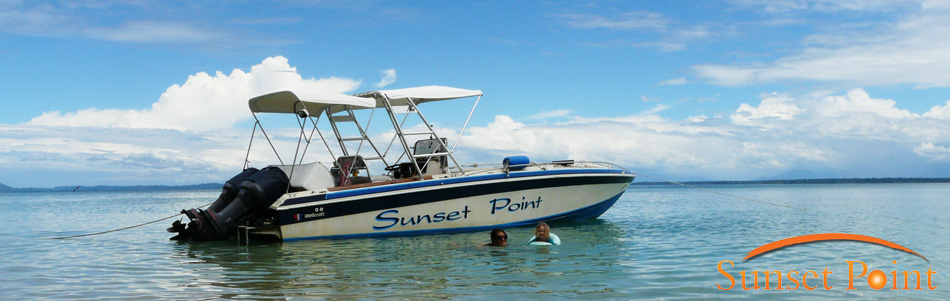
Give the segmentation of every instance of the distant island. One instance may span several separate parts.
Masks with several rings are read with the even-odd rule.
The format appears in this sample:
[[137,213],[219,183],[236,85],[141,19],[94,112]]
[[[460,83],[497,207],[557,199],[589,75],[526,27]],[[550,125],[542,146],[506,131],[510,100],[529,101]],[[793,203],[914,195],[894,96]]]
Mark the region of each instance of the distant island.
[[[691,185],[776,185],[799,184],[877,184],[900,183],[950,183],[950,178],[829,178],[827,179],[811,179],[777,180],[728,181],[685,181],[677,183]],[[15,188],[0,183],[0,193],[11,192],[81,192],[138,191],[159,191],[213,189],[221,189],[223,184],[215,183],[170,186],[164,185],[105,186],[62,186],[50,188]],[[677,185],[673,183],[659,181],[635,181],[630,185]]]
[[[784,180],[763,180],[741,181],[686,181],[678,183],[692,185],[729,185],[750,184],[773,185],[796,184],[877,184],[900,183],[950,183],[950,178],[829,178],[825,179],[806,179]],[[636,181],[631,185],[676,185],[674,183],[659,181]]]
[[0,193],[11,192],[87,192],[94,191],[98,192],[121,191],[159,191],[182,190],[215,189],[221,189],[223,184],[217,183],[211,183],[188,185],[143,185],[121,186],[62,186],[50,188],[14,188],[0,183]]

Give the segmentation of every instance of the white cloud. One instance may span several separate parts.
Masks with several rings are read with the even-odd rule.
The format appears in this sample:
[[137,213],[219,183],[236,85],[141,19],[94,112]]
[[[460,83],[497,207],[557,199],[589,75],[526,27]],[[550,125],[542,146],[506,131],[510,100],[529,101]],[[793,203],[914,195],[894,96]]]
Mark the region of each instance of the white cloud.
[[135,21],[115,27],[99,27],[84,29],[81,34],[92,38],[115,41],[142,43],[195,43],[202,44],[216,42],[223,42],[233,40],[226,34],[221,32],[217,32],[197,27],[191,24],[179,22]]
[[184,84],[170,86],[150,108],[138,110],[98,109],[91,108],[72,112],[51,111],[34,118],[27,125],[94,127],[156,128],[185,130],[202,130],[218,128],[229,128],[239,121],[249,118],[247,102],[250,98],[272,92],[287,90],[303,90],[310,89],[333,93],[342,93],[352,91],[360,85],[360,81],[336,77],[316,79],[303,77],[297,73],[296,68],[290,66],[286,58],[279,56],[268,58],[251,68],[249,73],[235,68],[228,76],[219,71],[213,76],[203,72],[190,76]]
[[930,142],[921,143],[918,147],[914,148],[914,153],[926,158],[930,161],[950,163],[950,148],[942,146],[937,146]]
[[561,110],[547,111],[538,113],[525,118],[531,120],[539,120],[553,118],[562,117],[566,116],[572,112],[568,109],[559,109]]
[[[29,1],[0,1],[0,32],[22,35],[64,38],[81,38],[121,42],[160,45],[187,45],[213,49],[232,48],[239,45],[245,45],[252,40],[258,44],[286,44],[294,42],[263,36],[257,36],[252,39],[247,38],[255,33],[245,30],[239,33],[222,26],[206,25],[213,22],[202,22],[186,16],[175,20],[179,15],[172,12],[181,8],[165,6],[161,2],[135,1],[106,1],[82,3],[67,2],[63,3],[52,3]],[[125,19],[140,15],[143,11],[148,15],[166,15],[165,19]],[[110,10],[119,10],[129,12],[112,16],[116,18],[97,18],[89,16],[102,16]]]
[[654,108],[647,111],[642,114],[647,115],[653,115],[659,112],[669,109],[672,106],[661,104],[657,104]]
[[[234,139],[231,131],[221,130],[199,134],[169,130],[72,127],[55,127],[28,125],[0,125],[0,167],[9,170],[17,170],[19,175],[12,178],[3,178],[0,182],[17,187],[31,187],[47,185],[120,185],[143,184],[188,184],[217,182],[229,172],[239,171],[243,152],[239,150],[241,144],[246,144],[246,138]],[[234,159],[226,165],[220,165],[219,159]]]
[[855,89],[848,92],[846,96],[832,96],[825,98],[822,105],[818,111],[822,116],[835,118],[855,113],[868,113],[883,117],[895,119],[918,117],[918,115],[913,114],[906,110],[895,108],[896,102],[892,100],[871,98],[869,94],[861,89]]
[[396,81],[396,70],[394,69],[389,69],[381,71],[382,75],[380,82],[378,82],[375,86],[379,88],[382,88]]
[[31,7],[25,7],[22,2],[10,1],[0,1],[0,31],[16,34],[20,34],[46,36],[64,36],[77,31],[77,28],[68,26],[69,22],[77,21],[72,18],[65,16],[52,7],[47,5],[38,5]]
[[688,120],[688,121],[696,123],[702,122],[707,120],[708,118],[705,114],[697,116],[692,116],[686,119]]
[[811,10],[821,12],[852,11],[883,11],[887,12],[919,6],[922,1],[917,0],[905,1],[881,0],[777,0],[766,1],[746,0],[729,0],[733,4],[758,8],[765,12],[775,14],[781,14],[791,12]]
[[[681,179],[753,179],[774,175],[790,170],[809,170],[858,177],[917,176],[948,176],[941,164],[950,164],[950,123],[946,122],[950,104],[937,106],[924,114],[914,114],[898,107],[898,101],[871,97],[866,91],[857,88],[843,95],[820,95],[797,98],[782,93],[764,94],[757,104],[740,104],[728,118],[696,116],[674,121],[660,116],[669,106],[658,105],[635,115],[596,117],[571,116],[565,121],[552,124],[532,124],[527,121],[568,116],[571,110],[553,110],[519,120],[501,114],[486,125],[470,124],[456,152],[461,163],[496,163],[507,155],[527,155],[537,162],[562,159],[607,161],[650,174],[655,171]],[[150,110],[86,110],[57,116],[69,120],[70,126],[48,125],[38,121],[21,125],[0,125],[0,169],[15,171],[0,176],[0,183],[22,188],[33,182],[67,185],[183,184],[222,181],[240,170],[246,153],[248,129],[215,129],[183,116],[161,114],[196,106],[191,100],[276,87],[272,81],[293,82],[306,86],[323,85],[340,93],[359,84],[351,80],[331,78],[326,81],[302,78],[280,57],[270,58],[246,73],[235,71],[229,76],[195,75],[180,86],[173,86]],[[290,161],[298,131],[265,125],[274,144]],[[254,167],[277,163],[269,145],[258,135],[249,160]],[[168,128],[185,127],[188,131],[133,127],[136,118],[147,124],[167,119]],[[307,160],[332,161],[318,140],[308,153]],[[246,96],[236,103],[218,103],[208,107],[234,106],[238,115],[247,115]],[[393,133],[386,127],[378,126],[369,134],[387,142]],[[436,128],[452,145],[458,128]],[[239,92],[220,92],[224,88],[251,87]],[[234,122],[229,116],[214,124]],[[409,126],[410,131],[422,130],[419,125]],[[933,173],[915,173],[928,167]],[[115,117],[112,113],[131,115]]]
[[950,120],[950,100],[948,100],[945,106],[936,106],[932,107],[929,111],[922,116],[938,119],[945,120]]
[[769,122],[759,122],[764,119],[792,120],[796,114],[797,115],[804,111],[796,106],[793,100],[787,96],[782,94],[773,93],[765,97],[761,102],[757,108],[743,103],[730,117],[733,123],[741,125],[749,125],[768,126]]
[[[473,128],[463,137],[462,144],[467,151],[486,154],[476,159],[489,161],[503,156],[520,154],[527,155],[537,162],[561,159],[608,161],[621,164],[633,169],[661,167],[668,171],[685,171],[714,166],[723,167],[731,161],[735,146],[729,146],[729,140],[720,135],[712,134],[698,126],[681,124],[664,120],[655,116],[633,116],[610,118],[578,119],[569,123],[553,125],[528,125],[515,121],[507,116],[496,116],[494,122],[486,126]],[[696,132],[706,132],[697,136]]]
[[[821,33],[806,37],[802,40],[803,48],[771,62],[753,62],[733,65],[717,64],[696,65],[691,68],[698,77],[712,83],[722,85],[744,85],[794,80],[864,86],[873,85],[906,84],[916,85],[920,88],[950,86],[950,73],[945,72],[950,66],[950,23],[945,21],[950,18],[950,10],[924,5],[919,10],[902,15],[896,22],[882,23],[872,27],[864,26],[857,29],[846,27],[824,29]],[[856,6],[850,9],[875,9],[864,6]]]
[[635,11],[626,13],[614,18],[610,18],[598,15],[586,14],[570,14],[562,15],[568,26],[581,29],[596,29],[601,28],[621,30],[648,29],[662,29],[667,27],[669,19],[661,14],[647,11]]
[[681,77],[679,78],[671,79],[662,81],[656,84],[658,86],[677,85],[681,85],[689,83],[689,82],[685,77]]
[[922,3],[922,7],[926,9],[937,9],[950,10],[950,2],[949,2],[942,0],[923,0]]
[[[0,168],[17,171],[17,175],[0,175],[0,183],[16,187],[75,185],[172,185],[222,182],[242,169],[247,150],[251,128],[202,130],[184,132],[164,129],[83,127],[21,125],[0,125]],[[299,129],[270,127],[265,123],[268,136],[288,164],[294,154]],[[248,159],[251,166],[260,167],[279,162],[259,129],[255,137],[254,147]],[[308,162],[315,160],[330,162],[331,158],[314,145],[307,156]]]
[[633,11],[610,17],[596,14],[568,14],[560,15],[561,21],[570,28],[588,30],[598,30],[603,29],[627,32],[644,32],[656,38],[626,37],[591,43],[589,45],[601,47],[627,47],[654,48],[666,52],[685,51],[689,43],[729,34],[731,30],[724,28],[713,30],[708,27],[714,25],[680,25],[672,19],[660,13],[647,11]]
[[635,170],[657,170],[694,178],[731,179],[751,179],[778,174],[791,169],[817,171],[856,177],[935,176],[931,174],[914,174],[924,168],[932,169],[933,162],[950,163],[950,152],[940,145],[950,145],[950,124],[935,117],[910,113],[897,107],[895,101],[870,97],[864,90],[856,89],[844,95],[828,95],[799,99],[781,93],[765,94],[757,105],[742,104],[728,119],[694,116],[681,121],[668,120],[657,115],[664,108],[660,107],[636,115],[594,118],[572,117],[570,122],[551,125],[526,124],[505,116],[496,116],[495,121],[487,126],[472,128],[462,140],[466,150],[484,154],[479,159],[487,160],[499,156],[523,154],[539,161],[570,158],[616,162]]
[[896,102],[892,100],[871,98],[864,90],[855,89],[842,96],[828,96],[815,100],[809,100],[801,102],[813,113],[808,115],[807,119],[795,120],[804,123],[798,127],[807,128],[811,133],[829,138],[865,139],[883,141],[903,141],[910,144],[916,144],[925,139],[946,139],[947,135],[929,133],[934,130],[950,130],[948,126],[932,122],[932,118],[923,118],[919,115],[895,107]]
[[[896,107],[896,101],[887,99],[878,99],[871,97],[863,89],[854,89],[843,95],[820,96],[815,98],[795,99],[783,94],[772,94],[765,96],[758,106],[743,104],[730,116],[733,123],[737,125],[768,128],[818,139],[861,139],[887,141],[906,141],[915,145],[923,141],[950,139],[950,135],[941,131],[950,131],[950,124],[941,121],[932,114],[923,116]],[[933,111],[939,111],[936,107]]]

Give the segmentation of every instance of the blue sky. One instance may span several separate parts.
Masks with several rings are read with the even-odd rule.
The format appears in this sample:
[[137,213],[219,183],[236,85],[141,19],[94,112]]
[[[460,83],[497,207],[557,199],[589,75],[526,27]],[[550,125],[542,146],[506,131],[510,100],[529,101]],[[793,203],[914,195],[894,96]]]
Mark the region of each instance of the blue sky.
[[[679,180],[746,180],[777,176],[848,177],[950,177],[950,21],[950,5],[942,1],[845,1],[801,0],[538,2],[503,1],[479,3],[452,1],[225,1],[0,1],[0,168],[0,183],[16,187],[78,185],[185,184],[223,181],[241,168],[252,123],[245,101],[252,96],[309,85],[338,94],[431,85],[478,89],[485,93],[457,152],[465,162],[497,162],[506,155],[525,154],[537,161],[566,159],[610,161],[642,173]],[[433,106],[426,114],[445,134],[457,134],[471,104]],[[251,161],[266,165],[266,155]]]

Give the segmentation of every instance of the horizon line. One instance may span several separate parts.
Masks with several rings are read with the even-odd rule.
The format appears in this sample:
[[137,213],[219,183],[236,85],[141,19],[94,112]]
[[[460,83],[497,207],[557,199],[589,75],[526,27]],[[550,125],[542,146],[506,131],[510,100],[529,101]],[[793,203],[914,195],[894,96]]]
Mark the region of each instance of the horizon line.
[[[846,184],[850,183],[861,184],[873,184],[878,183],[882,184],[893,183],[950,183],[950,177],[870,177],[866,178],[822,178],[800,179],[779,179],[757,180],[713,180],[681,181],[680,183],[690,184],[711,185],[750,184]],[[0,183],[0,192],[12,190],[73,190],[77,188],[96,189],[132,189],[155,188],[171,189],[180,188],[207,188],[203,186],[219,185],[223,185],[223,182],[219,183],[207,182],[208,183],[186,184],[171,185],[167,184],[141,184],[119,185],[64,185],[49,187],[13,187]],[[668,182],[643,180],[631,183],[631,186],[638,185],[675,185]]]

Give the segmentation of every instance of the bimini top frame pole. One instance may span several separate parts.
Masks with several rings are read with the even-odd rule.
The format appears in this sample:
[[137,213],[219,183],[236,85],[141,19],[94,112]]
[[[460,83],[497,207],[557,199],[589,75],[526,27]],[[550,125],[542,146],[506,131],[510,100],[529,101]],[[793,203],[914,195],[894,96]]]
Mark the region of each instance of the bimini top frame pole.
[[452,147],[451,152],[455,153],[454,152],[455,148],[458,144],[463,133],[466,128],[479,101],[482,96],[483,95],[478,95],[474,104],[466,120],[458,134],[455,142]]
[[440,144],[441,148],[447,150],[445,153],[438,153],[413,155],[406,139],[405,134],[393,110],[392,102],[386,94],[380,93],[375,96],[379,101],[383,103],[395,131],[396,135],[403,147],[405,154],[410,161],[417,174],[422,175],[422,169],[415,158],[430,158],[436,156],[446,155],[450,158],[463,175],[464,171],[444,142],[438,137],[431,125],[425,118],[423,114],[411,99],[407,99],[409,110],[417,113],[423,124],[429,129],[429,133]]
[[[288,178],[293,179],[295,170],[297,165],[303,164],[304,158],[315,133],[319,132],[317,125],[320,118],[319,112],[316,116],[309,113],[304,102],[297,100],[293,105],[296,110],[296,114],[298,125],[300,130],[293,160],[290,165],[290,171]],[[249,155],[253,144],[253,140],[256,133],[256,129],[260,127],[262,133],[267,140],[270,146],[281,165],[285,164],[276,148],[265,131],[256,113],[252,111],[252,114],[255,119],[255,123],[249,144],[247,153],[245,158],[244,169],[249,168]],[[313,126],[309,135],[307,135],[306,130],[308,120]],[[327,150],[333,155],[332,149],[327,145]],[[301,147],[302,142],[307,142],[303,146],[302,152]],[[320,137],[326,143],[321,132]],[[291,186],[288,184],[288,192]]]
[[274,152],[277,157],[279,162],[283,165],[284,163],[272,142],[261,124],[259,120],[254,112],[252,114],[255,119],[255,128],[251,136],[248,149],[248,152],[245,159],[245,169],[249,167],[249,156],[251,148],[253,144],[253,138],[257,128],[260,128],[262,133]]
[[415,111],[419,116],[423,123],[429,129],[430,133],[440,145],[442,149],[446,149],[446,153],[438,153],[438,149],[433,154],[418,155],[410,156],[415,163],[415,158],[421,157],[425,157],[430,158],[434,156],[447,155],[453,162],[459,170],[464,176],[465,172],[457,161],[454,157],[453,153],[441,139],[437,135],[431,125],[424,116],[417,106],[413,102],[411,98],[408,100],[411,106],[415,107]]
[[[244,164],[245,170],[249,165],[249,156],[253,143],[254,134],[259,126],[281,165],[285,164],[276,148],[265,131],[256,113],[287,113],[297,115],[300,131],[291,169],[291,178],[293,174],[293,168],[302,162],[313,136],[314,131],[318,133],[332,156],[333,153],[317,126],[320,113],[332,107],[351,107],[370,108],[375,107],[375,101],[365,98],[346,95],[328,93],[305,89],[294,91],[282,91],[255,97],[248,101],[249,108],[255,120],[255,128],[252,134]],[[302,119],[309,119],[314,127],[309,136],[305,132],[306,121]],[[301,142],[305,140],[307,143],[302,153],[300,151]],[[311,112],[318,114],[314,117]]]
[[393,126],[396,136],[402,145],[404,150],[404,154],[409,158],[416,173],[421,176],[422,172],[420,167],[417,162],[413,159],[408,145],[399,122],[394,113],[392,104],[390,100],[385,94],[378,93],[373,97],[383,104]]
[[[310,119],[331,155],[333,153],[325,138],[317,127],[315,117],[319,120],[319,113],[312,117],[311,112],[319,112],[327,114],[327,119],[335,126],[334,113],[347,111],[350,119],[356,120],[351,111],[358,109],[385,108],[407,157],[411,159],[415,171],[422,175],[421,169],[415,159],[448,156],[463,174],[461,165],[457,161],[453,153],[482,95],[482,91],[439,86],[420,87],[391,90],[373,91],[354,95],[330,94],[312,90],[282,91],[256,97],[249,100],[249,106],[256,120],[255,132],[260,123],[255,114],[260,112],[277,113],[294,113],[301,117]],[[451,149],[437,135],[431,125],[417,106],[426,102],[472,97],[478,97]],[[409,112],[416,112],[429,132],[411,133],[403,132],[402,125],[397,119],[393,109],[397,106],[406,106]],[[430,134],[445,151],[440,153],[438,149],[433,153],[413,155],[405,135]],[[307,140],[308,146],[313,136],[302,133],[300,138]],[[351,140],[339,136],[338,130],[333,128],[338,140]],[[369,138],[361,129],[361,141]],[[273,144],[261,128],[262,132],[274,148]],[[347,152],[346,147],[341,145],[345,156]],[[385,156],[376,151],[380,158]],[[298,159],[295,153],[294,165]],[[245,158],[246,166],[249,158]],[[278,159],[283,163],[278,154]]]
[[[410,159],[411,165],[418,174],[422,174],[421,167],[415,159],[424,158],[429,159],[439,156],[445,156],[452,160],[456,168],[464,175],[465,172],[454,156],[453,152],[482,95],[481,91],[438,86],[421,87],[391,90],[372,91],[354,95],[361,97],[370,97],[375,99],[378,107],[385,107],[395,132],[395,138],[399,138],[406,157]],[[471,97],[478,96],[469,114],[462,129],[451,148],[437,135],[429,122],[419,108],[419,104],[427,102]],[[437,141],[444,152],[440,152],[438,147],[434,153],[413,155],[405,135],[428,134]],[[402,123],[398,121],[394,106],[407,106],[407,113],[415,112],[428,131],[407,133],[402,128]]]

